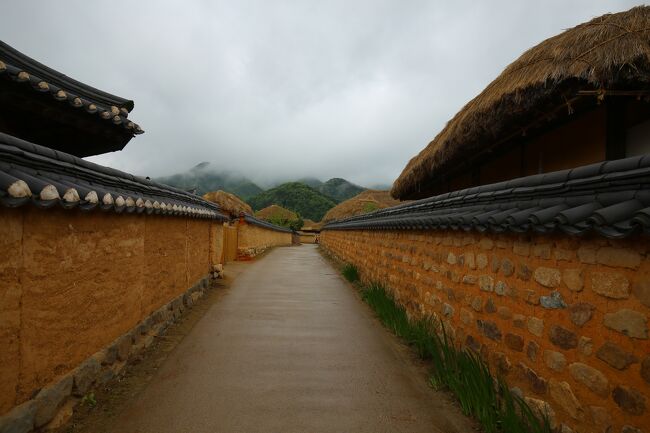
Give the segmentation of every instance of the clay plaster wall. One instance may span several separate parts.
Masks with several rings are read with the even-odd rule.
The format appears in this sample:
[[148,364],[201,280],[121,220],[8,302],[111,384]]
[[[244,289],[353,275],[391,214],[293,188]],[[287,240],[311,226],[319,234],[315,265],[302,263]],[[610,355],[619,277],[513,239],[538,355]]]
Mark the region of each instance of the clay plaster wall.
[[477,351],[490,363],[493,373],[503,376],[511,386],[519,387],[534,407],[549,404],[556,425],[565,424],[577,432],[632,432],[628,425],[650,432],[650,345],[648,323],[650,312],[650,245],[646,238],[618,241],[596,238],[577,238],[559,235],[483,235],[452,231],[446,232],[327,231],[321,233],[321,245],[338,258],[358,267],[363,280],[384,283],[412,315],[435,315],[444,321],[458,343]]
[[256,225],[248,224],[245,222],[239,222],[238,227],[238,258],[253,257],[269,248],[276,246],[286,246],[292,244],[292,233],[288,232],[283,232],[267,229]]
[[0,210],[0,414],[31,397],[37,390],[73,369],[81,362],[125,333],[155,310],[186,290],[210,272],[212,263],[221,254],[216,243],[211,247],[211,239],[219,238],[221,223],[172,217],[115,214],[98,212],[84,213],[59,209],[44,209],[26,208]]
[[316,234],[310,234],[300,234],[300,243],[311,244],[317,243],[316,242]]

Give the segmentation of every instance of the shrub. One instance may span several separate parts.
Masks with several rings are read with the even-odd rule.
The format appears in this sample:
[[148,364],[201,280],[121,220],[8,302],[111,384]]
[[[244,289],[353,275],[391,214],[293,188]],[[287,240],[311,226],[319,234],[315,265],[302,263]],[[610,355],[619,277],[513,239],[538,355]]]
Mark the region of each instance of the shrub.
[[379,209],[379,205],[377,203],[373,202],[368,202],[363,204],[362,211],[364,213],[369,213],[375,211]]

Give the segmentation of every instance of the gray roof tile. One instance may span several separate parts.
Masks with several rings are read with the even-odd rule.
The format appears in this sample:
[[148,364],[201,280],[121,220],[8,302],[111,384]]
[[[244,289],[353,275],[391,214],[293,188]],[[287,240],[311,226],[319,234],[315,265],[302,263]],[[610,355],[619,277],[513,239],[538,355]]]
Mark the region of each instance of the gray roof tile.
[[446,229],[502,232],[506,231],[519,232],[534,231],[544,233],[557,231],[573,235],[581,235],[592,231],[610,238],[621,238],[636,233],[650,234],[650,154],[635,157],[598,163],[572,169],[519,178],[508,181],[460,190],[333,222],[324,226],[322,230],[379,230]]
[[118,212],[172,215],[223,220],[227,219],[219,210],[218,206],[199,197],[173,187],[161,184],[114,169],[89,162],[68,154],[31,143],[0,133],[0,204],[9,207],[16,207],[30,204],[42,208],[49,208],[57,205],[67,209],[77,208],[87,211],[95,209]]

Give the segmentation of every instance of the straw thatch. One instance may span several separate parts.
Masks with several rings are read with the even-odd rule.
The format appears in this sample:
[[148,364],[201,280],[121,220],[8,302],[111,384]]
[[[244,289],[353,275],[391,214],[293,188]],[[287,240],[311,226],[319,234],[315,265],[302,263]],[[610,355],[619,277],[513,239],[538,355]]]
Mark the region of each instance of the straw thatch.
[[239,217],[241,213],[253,215],[253,210],[249,205],[235,195],[221,190],[215,191],[209,192],[203,195],[203,198],[208,201],[218,204],[221,210],[227,213],[232,217]]
[[306,218],[303,222],[303,226],[302,226],[301,230],[306,231],[320,230],[322,228],[323,224],[322,222],[316,222],[312,220]]
[[271,205],[256,212],[256,217],[266,220],[282,220],[291,221],[296,220],[299,218],[297,214],[292,211],[277,205]]
[[365,190],[356,196],[341,203],[328,211],[323,218],[322,222],[324,223],[335,220],[339,220],[348,217],[358,215],[393,206],[401,203],[391,197],[389,191],[371,190]]
[[[408,163],[390,191],[392,196],[398,198],[414,198],[428,184],[442,180],[448,171],[479,151],[483,151],[511,135],[521,137],[528,127],[540,127],[535,122],[548,121],[561,106],[564,114],[570,114],[577,98],[601,99],[614,89],[648,90],[650,78],[650,7],[641,6],[625,12],[601,16],[546,40],[526,52],[506,69],[476,97],[468,103],[424,149]],[[586,96],[584,91],[593,91],[594,95]]]

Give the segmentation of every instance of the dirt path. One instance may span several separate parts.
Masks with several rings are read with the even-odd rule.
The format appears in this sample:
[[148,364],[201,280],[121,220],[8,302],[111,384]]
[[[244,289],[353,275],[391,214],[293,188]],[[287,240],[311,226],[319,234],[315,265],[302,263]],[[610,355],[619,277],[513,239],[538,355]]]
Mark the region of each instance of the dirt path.
[[109,431],[117,433],[214,432],[463,432],[472,431],[472,425],[446,397],[428,387],[421,368],[407,350],[382,328],[367,307],[360,302],[352,290],[320,255],[314,245],[298,247],[279,248],[246,268],[218,302],[213,303],[188,334],[166,358],[144,390],[134,395],[113,419]]

